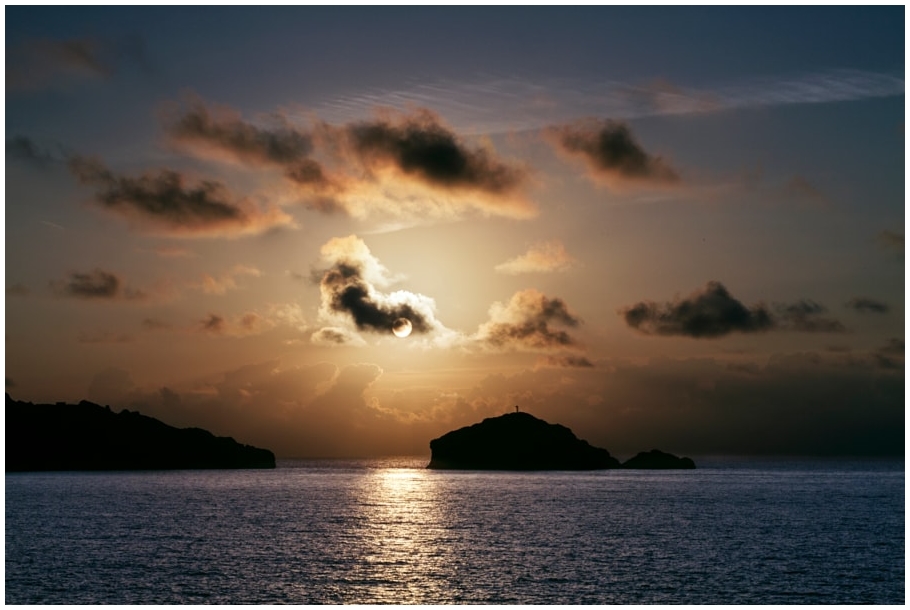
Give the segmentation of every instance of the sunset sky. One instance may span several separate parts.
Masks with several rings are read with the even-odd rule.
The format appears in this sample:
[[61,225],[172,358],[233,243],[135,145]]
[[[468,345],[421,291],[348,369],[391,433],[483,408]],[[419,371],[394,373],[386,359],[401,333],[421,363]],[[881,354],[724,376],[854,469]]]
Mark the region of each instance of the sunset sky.
[[[14,399],[38,402],[87,400],[142,412],[178,427],[197,426],[272,450],[280,457],[429,455],[429,441],[448,431],[519,407],[621,457],[654,447],[682,454],[897,454],[904,450],[904,7],[614,8],[101,8],[6,7],[6,389]],[[412,324],[407,338],[391,332],[402,317]]]

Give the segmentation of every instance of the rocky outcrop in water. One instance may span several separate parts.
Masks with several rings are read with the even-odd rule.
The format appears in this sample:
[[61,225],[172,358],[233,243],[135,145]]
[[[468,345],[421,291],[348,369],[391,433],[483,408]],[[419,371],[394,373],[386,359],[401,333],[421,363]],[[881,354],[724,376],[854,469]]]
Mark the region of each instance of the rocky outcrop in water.
[[693,469],[696,467],[694,461],[687,457],[680,457],[654,449],[647,452],[642,452],[631,458],[622,464],[622,468],[629,469]]
[[241,444],[228,437],[217,437],[205,430],[197,428],[178,429],[153,418],[126,410],[115,413],[108,408],[84,400],[78,404],[36,404],[14,401],[7,393],[5,418],[6,438],[6,471],[214,469],[243,468],[275,468],[275,456],[271,451]]
[[587,470],[620,468],[633,469],[694,469],[696,464],[689,458],[682,458],[656,450],[640,453],[622,464],[605,449],[594,447],[584,440],[579,440],[571,430],[561,425],[548,423],[527,413],[515,411],[498,417],[488,418],[479,423],[450,432],[430,442],[431,460],[427,467],[434,469],[496,470]]
[[557,424],[550,424],[527,413],[515,412],[492,418],[488,418],[477,424],[450,432],[430,442],[432,456],[428,468],[437,469],[532,470],[584,470],[617,468],[621,465],[607,450],[594,447],[585,441],[578,439],[570,429]]

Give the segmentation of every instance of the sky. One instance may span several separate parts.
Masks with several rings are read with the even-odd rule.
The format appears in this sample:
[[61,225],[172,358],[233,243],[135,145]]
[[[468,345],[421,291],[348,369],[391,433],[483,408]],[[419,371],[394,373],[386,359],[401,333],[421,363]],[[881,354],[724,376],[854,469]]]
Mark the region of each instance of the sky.
[[15,399],[40,403],[84,400],[140,412],[179,427],[196,426],[291,457],[429,455],[430,439],[515,408],[560,425],[623,459],[652,447],[684,455],[904,455],[904,7],[319,7],[6,7],[5,391]]

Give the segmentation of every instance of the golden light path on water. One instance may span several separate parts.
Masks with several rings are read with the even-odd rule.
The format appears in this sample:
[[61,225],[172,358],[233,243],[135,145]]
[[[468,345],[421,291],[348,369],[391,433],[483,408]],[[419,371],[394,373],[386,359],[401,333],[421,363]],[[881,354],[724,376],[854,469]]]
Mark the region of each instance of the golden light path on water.
[[[543,474],[520,475],[504,481],[490,473],[445,473],[420,467],[373,468],[358,476],[352,491],[354,509],[347,523],[340,558],[346,569],[346,577],[335,581],[327,597],[341,603],[379,604],[384,603],[409,604],[478,603],[518,603],[534,599],[541,589],[570,581],[571,561],[563,566],[547,551],[552,535],[559,539],[575,538],[580,532],[568,532],[549,512],[531,509],[523,501]],[[545,497],[544,505],[560,499],[538,491],[536,495]],[[488,502],[484,500],[493,484],[498,488]],[[487,549],[478,556],[480,547]]]
[[425,603],[427,599],[441,600],[452,599],[456,592],[448,590],[452,581],[450,552],[457,542],[453,523],[447,522],[445,508],[446,502],[437,486],[439,479],[436,473],[422,469],[395,469],[374,469],[361,488],[362,527],[360,532],[363,554],[359,567],[369,571],[368,576],[371,603]]

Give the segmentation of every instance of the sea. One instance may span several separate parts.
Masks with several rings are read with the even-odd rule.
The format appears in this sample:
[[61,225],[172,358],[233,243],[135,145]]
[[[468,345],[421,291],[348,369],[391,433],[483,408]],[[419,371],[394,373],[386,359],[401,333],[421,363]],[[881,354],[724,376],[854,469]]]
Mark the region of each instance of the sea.
[[9,473],[5,483],[5,603],[12,604],[903,604],[905,600],[905,482],[903,460],[844,460],[696,458],[699,469],[684,471],[495,472],[426,470],[426,457],[373,460],[285,460],[272,470]]

